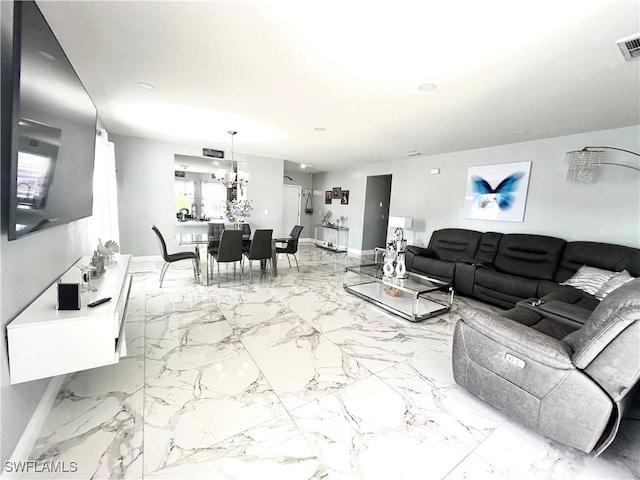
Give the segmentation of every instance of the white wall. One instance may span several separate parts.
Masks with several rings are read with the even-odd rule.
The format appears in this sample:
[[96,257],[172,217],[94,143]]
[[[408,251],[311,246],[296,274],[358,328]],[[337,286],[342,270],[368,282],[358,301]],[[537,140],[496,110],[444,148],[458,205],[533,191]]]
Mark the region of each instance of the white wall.
[[0,149],[2,162],[2,178],[0,189],[2,196],[2,220],[0,232],[0,322],[3,333],[0,337],[0,454],[1,465],[8,460],[48,385],[48,379],[14,385],[10,385],[6,340],[4,333],[8,324],[81,256],[90,254],[93,246],[88,244],[88,219],[82,220],[40,231],[13,241],[7,240],[8,210],[8,193],[11,129],[10,109],[6,107],[11,101],[11,24],[13,9],[11,2],[0,2],[2,25],[2,65],[1,69],[2,83],[0,90],[2,96]]
[[[314,175],[314,200],[318,200],[322,206],[325,190],[338,186],[351,191],[350,205],[345,207],[334,202],[330,207],[334,215],[347,215],[349,219],[351,249],[360,250],[362,243],[362,223],[367,175],[393,174],[390,215],[414,217],[414,228],[405,232],[410,244],[426,245],[433,231],[442,228],[453,227],[510,233],[517,232],[555,236],[569,240],[598,241],[640,247],[640,173],[626,168],[607,165],[601,166],[597,180],[591,184],[572,183],[565,180],[567,168],[564,157],[566,152],[592,145],[604,145],[640,152],[640,126],[622,128],[439,155],[417,157],[367,165],[363,167]],[[524,223],[473,220],[464,218],[463,209],[468,167],[531,160],[532,166]],[[639,166],[639,158],[622,152],[607,151],[607,161]],[[430,175],[430,168],[440,168],[440,175]],[[314,215],[315,222],[320,220],[320,215]]]
[[[164,235],[170,251],[175,251],[179,249],[174,237],[176,230],[176,222],[174,192],[174,154],[201,155],[201,147],[170,143],[134,137],[112,134],[109,139],[114,142],[117,172],[118,194],[118,203],[121,252],[136,255],[157,255],[159,251],[156,239],[149,228],[154,223]],[[235,152],[235,160],[245,163],[250,174],[250,180],[247,190],[247,198],[253,202],[254,210],[249,220],[252,229],[263,228],[274,228],[274,234],[279,234],[282,215],[283,160],[279,159],[247,155]]]
[[260,228],[273,229],[274,236],[280,236],[287,232],[281,232],[282,225],[283,187],[284,160],[280,159],[243,154],[235,152],[235,158],[240,162],[246,163],[247,170],[250,174],[250,179],[247,189],[247,199],[252,202],[254,209],[249,220],[252,230]]

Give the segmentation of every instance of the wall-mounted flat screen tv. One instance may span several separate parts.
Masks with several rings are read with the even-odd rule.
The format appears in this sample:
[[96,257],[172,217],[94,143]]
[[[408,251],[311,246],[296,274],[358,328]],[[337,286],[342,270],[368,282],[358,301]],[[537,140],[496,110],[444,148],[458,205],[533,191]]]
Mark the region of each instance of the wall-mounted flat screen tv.
[[93,200],[93,180],[97,111],[78,76],[38,7],[33,1],[14,2],[13,71],[13,111],[8,238],[13,240],[40,230],[91,216]]

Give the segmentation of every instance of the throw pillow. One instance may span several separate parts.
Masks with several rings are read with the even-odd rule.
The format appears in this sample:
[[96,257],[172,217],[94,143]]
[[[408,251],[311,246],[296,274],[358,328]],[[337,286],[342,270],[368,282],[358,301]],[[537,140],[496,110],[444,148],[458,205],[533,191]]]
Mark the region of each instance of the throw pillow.
[[584,265],[582,265],[578,270],[570,279],[560,284],[573,287],[577,289],[585,292],[591,295],[595,295],[607,282],[612,277],[618,273]]
[[598,300],[602,300],[613,291],[634,278],[625,270],[623,270],[609,279],[598,291],[595,295]]

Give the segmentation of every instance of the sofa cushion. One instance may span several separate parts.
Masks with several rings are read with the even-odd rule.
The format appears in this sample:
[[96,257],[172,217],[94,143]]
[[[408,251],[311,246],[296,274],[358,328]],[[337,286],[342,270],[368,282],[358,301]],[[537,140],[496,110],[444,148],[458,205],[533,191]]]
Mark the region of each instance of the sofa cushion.
[[612,292],[626,283],[634,279],[625,269],[609,279],[598,291],[595,295],[596,299],[602,300]]
[[474,259],[482,233],[481,232],[463,229],[442,229],[434,231],[430,240],[429,247],[435,254],[436,258],[440,260],[453,262]]
[[569,325],[544,316],[538,311],[520,306],[515,307],[501,314],[505,317],[518,322],[551,337],[558,339],[562,339],[567,335],[575,330],[579,327]]
[[583,264],[573,276],[560,284],[561,285],[570,286],[587,293],[594,296],[610,279],[616,275],[616,272],[601,269],[584,265]]
[[566,242],[558,238],[545,236],[521,234],[507,234],[502,237],[494,263],[495,270],[531,279],[548,280],[553,280]]
[[[599,301],[595,297],[575,288],[567,286],[562,286],[551,282],[543,281],[540,285],[538,291],[538,297],[546,302],[553,301],[558,301],[582,307],[589,310],[593,310],[599,305]],[[555,286],[555,288],[551,288],[551,286]]]
[[558,270],[555,277],[555,281],[559,283],[563,282],[570,278],[582,265],[586,265],[602,269],[618,272],[626,270],[634,277],[640,277],[640,250],[635,248],[618,245],[596,242],[587,242],[578,241],[567,243],[562,256]]
[[498,272],[485,268],[477,268],[475,274],[475,282],[473,290],[474,297],[505,308],[512,308],[519,301],[528,298],[536,296],[539,281]]
[[487,265],[491,265],[496,257],[500,241],[504,234],[495,232],[487,232],[482,234],[475,257],[478,262]]

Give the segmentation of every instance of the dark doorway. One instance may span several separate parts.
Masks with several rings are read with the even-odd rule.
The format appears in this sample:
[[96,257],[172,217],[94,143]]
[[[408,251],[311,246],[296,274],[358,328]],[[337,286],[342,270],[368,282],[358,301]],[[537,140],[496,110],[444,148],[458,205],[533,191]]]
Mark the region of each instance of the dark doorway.
[[367,176],[364,216],[362,248],[363,251],[372,250],[376,247],[382,247],[386,246],[387,229],[389,213],[389,207],[391,191],[392,175]]

